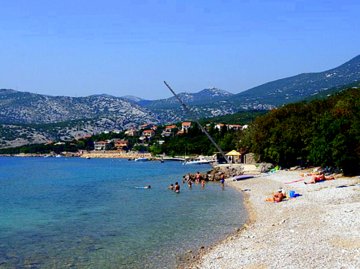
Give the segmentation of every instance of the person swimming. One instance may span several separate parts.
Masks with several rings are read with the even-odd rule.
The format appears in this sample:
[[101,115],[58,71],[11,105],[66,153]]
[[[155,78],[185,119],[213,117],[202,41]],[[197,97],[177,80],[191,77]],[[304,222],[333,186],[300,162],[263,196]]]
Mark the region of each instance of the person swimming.
[[140,187],[134,187],[137,189],[151,189],[151,185],[146,185],[148,186]]

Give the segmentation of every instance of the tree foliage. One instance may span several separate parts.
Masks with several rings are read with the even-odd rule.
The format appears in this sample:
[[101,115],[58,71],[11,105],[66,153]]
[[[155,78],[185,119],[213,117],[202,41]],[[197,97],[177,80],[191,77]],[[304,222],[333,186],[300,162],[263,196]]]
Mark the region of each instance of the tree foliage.
[[344,173],[351,175],[359,172],[360,162],[360,90],[357,88],[352,88],[322,100],[317,100],[287,105],[279,109],[273,110],[267,114],[256,119],[247,131],[243,133],[240,139],[239,146],[244,148],[257,154],[261,160],[277,163],[285,167],[296,165],[306,162],[311,165],[330,166],[337,167],[343,169]]

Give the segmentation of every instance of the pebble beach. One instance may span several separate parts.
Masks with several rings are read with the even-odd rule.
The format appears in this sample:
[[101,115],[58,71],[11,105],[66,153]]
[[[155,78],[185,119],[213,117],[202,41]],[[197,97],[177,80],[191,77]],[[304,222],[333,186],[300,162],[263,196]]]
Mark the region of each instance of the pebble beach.
[[[246,197],[246,204],[249,215],[248,223],[238,231],[213,247],[203,250],[193,263],[182,268],[212,268],[216,269],[241,268],[360,268],[360,177],[349,178],[341,177],[334,180],[321,182],[316,184],[303,184],[312,177],[303,175],[305,171],[285,171],[281,170],[271,174],[263,174],[254,178],[240,181],[226,181],[227,187],[232,187],[244,193]],[[279,203],[265,202],[266,198],[271,197],[281,186],[288,194],[290,190],[294,191],[299,195],[294,198],[289,198]]]

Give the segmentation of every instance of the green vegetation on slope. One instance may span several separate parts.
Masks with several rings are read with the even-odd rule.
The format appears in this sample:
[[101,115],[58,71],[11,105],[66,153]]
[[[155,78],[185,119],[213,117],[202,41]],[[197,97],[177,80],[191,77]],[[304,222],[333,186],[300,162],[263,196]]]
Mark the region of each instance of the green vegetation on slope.
[[[171,156],[178,155],[200,154],[207,155],[213,155],[216,151],[215,147],[211,143],[205,135],[196,124],[194,127],[190,129],[188,133],[183,135],[178,136],[170,137],[165,140],[165,143],[158,147],[158,153],[165,153]],[[210,126],[209,133],[224,151],[229,151],[235,149],[238,138],[239,133],[235,131],[227,130],[224,128],[220,131],[214,128],[214,126]]]
[[279,109],[274,110],[263,116],[257,118],[248,130],[242,134],[239,146],[257,154],[261,160],[276,163],[286,167],[298,164],[301,162],[313,165],[337,167],[343,169],[344,173],[351,175],[358,173],[360,168],[360,89],[352,88],[336,94],[324,100],[315,100],[309,103],[305,102],[292,104],[287,105]]

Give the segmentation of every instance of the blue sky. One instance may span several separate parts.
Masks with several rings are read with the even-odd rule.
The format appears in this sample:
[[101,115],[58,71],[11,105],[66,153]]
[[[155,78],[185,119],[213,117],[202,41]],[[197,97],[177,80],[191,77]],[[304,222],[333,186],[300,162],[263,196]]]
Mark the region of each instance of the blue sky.
[[103,93],[119,96],[133,95],[149,99],[167,98],[171,95],[163,84],[164,79],[178,92],[194,92],[210,87],[216,87],[236,93],[273,80],[306,72],[319,72],[335,67],[360,54],[360,32],[359,25],[360,1],[315,1],[273,1],[219,0],[195,1],[139,0],[125,1],[105,0],[99,1],[71,0],[40,0],[8,1],[0,0],[0,87],[51,95],[84,96]]

